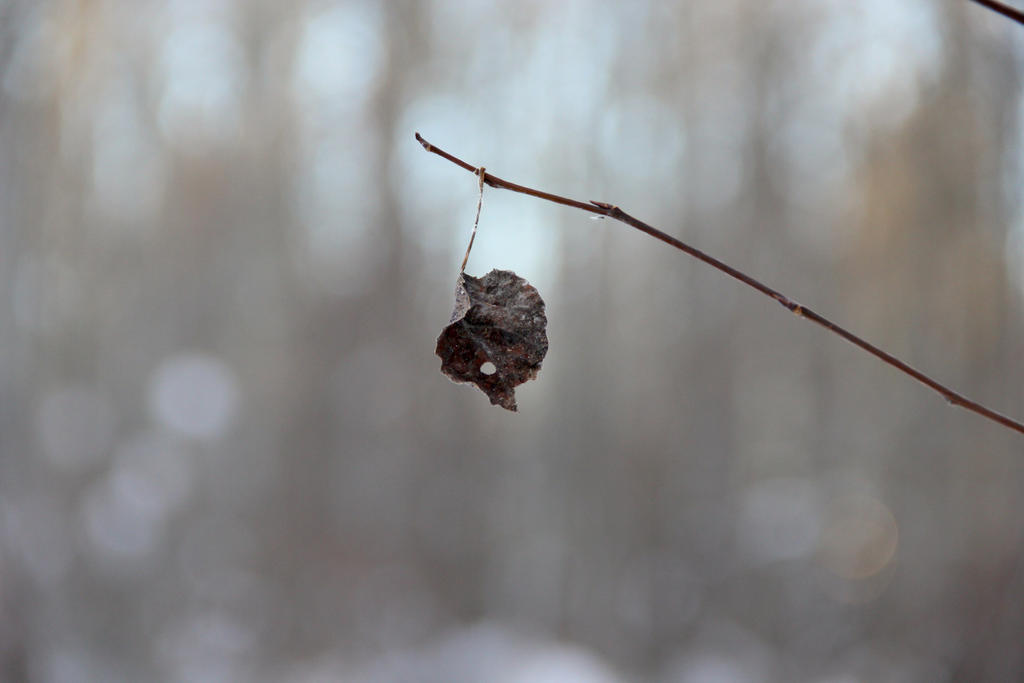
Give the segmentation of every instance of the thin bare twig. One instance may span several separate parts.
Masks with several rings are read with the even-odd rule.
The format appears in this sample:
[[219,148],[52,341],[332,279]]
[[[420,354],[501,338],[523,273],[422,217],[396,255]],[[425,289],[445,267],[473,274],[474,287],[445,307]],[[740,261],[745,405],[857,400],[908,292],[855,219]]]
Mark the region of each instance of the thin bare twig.
[[972,1],[990,9],[1019,23],[1024,24],[1024,13],[1020,10],[1016,9],[996,0],[974,0]]
[[990,409],[949,388],[835,323],[748,275],[701,251],[633,217],[614,205],[605,202],[591,201],[587,203],[512,183],[487,172],[481,167],[475,167],[428,142],[418,132],[414,135],[426,151],[434,153],[463,168],[478,175],[484,183],[495,188],[509,190],[614,219],[639,230],[727,274],[773,299],[797,316],[811,321],[829,330],[939,393],[948,403],[959,406],[1020,433],[1024,434],[1024,424]]

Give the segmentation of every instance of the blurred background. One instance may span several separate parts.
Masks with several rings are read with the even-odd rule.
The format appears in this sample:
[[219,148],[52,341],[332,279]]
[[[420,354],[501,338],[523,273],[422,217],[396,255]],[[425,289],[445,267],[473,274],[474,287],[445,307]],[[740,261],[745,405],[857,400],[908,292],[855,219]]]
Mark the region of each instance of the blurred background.
[[476,178],[419,147],[413,133],[507,179],[577,198],[606,200],[738,267],[995,409],[1024,418],[1024,28],[964,0],[589,2],[114,0],[6,0],[0,17],[0,681],[410,681],[741,683],[760,681],[1012,681],[1024,676],[1024,439],[941,400],[937,395],[725,276],[623,225],[505,191],[487,190],[469,273],[511,268],[537,286],[548,306],[550,350],[538,379],[518,388],[519,414],[492,407],[476,389],[448,382],[434,354],[476,208]]

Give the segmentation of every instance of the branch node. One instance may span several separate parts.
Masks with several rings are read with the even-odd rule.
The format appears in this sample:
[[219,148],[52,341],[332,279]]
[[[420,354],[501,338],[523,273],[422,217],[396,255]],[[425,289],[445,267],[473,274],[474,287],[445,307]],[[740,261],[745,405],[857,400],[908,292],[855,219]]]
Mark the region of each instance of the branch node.
[[590,200],[590,203],[602,209],[611,210],[616,207],[610,203],[593,200]]

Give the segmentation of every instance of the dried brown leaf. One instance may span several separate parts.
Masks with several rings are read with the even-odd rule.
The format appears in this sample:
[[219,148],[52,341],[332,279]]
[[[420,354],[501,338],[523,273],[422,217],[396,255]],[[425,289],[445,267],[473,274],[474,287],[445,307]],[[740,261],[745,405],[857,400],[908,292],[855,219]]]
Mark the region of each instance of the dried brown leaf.
[[[442,360],[441,371],[455,382],[474,384],[490,398],[491,403],[513,411],[517,410],[514,387],[536,377],[548,348],[544,302],[535,288],[512,271],[493,270],[482,278],[461,274],[456,287],[455,305],[450,321],[438,338],[436,353]],[[494,368],[485,367],[487,363],[493,364]]]

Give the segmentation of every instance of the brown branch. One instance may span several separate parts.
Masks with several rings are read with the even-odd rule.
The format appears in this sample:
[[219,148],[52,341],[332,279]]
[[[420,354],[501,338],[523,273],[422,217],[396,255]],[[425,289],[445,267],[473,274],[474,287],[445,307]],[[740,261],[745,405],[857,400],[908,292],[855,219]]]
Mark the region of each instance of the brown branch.
[[1024,13],[1020,10],[1016,9],[996,0],[974,0],[972,1],[990,9],[1019,23],[1024,24]]
[[829,330],[939,393],[948,403],[962,407],[1018,432],[1024,434],[1024,424],[990,409],[949,388],[835,323],[748,275],[701,251],[633,217],[614,205],[603,202],[592,201],[587,203],[512,183],[487,172],[481,167],[475,167],[426,141],[420,134],[416,132],[415,137],[425,149],[481,177],[483,182],[492,187],[514,191],[617,220],[641,231],[727,274],[773,299],[797,316],[807,319]]

